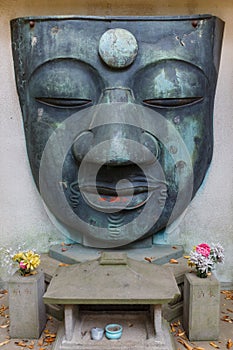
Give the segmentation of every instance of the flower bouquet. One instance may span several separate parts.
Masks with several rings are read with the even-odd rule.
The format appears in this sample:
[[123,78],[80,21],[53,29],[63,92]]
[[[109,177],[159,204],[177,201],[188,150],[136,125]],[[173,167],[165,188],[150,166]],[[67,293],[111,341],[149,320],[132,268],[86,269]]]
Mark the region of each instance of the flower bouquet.
[[36,272],[35,269],[39,266],[40,262],[40,255],[35,253],[32,251],[29,251],[25,252],[20,252],[14,255],[12,259],[13,261],[18,263],[19,271],[22,276],[26,276],[37,273]]
[[196,272],[198,277],[202,278],[206,278],[211,272],[211,270],[215,268],[216,263],[223,263],[224,261],[224,250],[221,244],[217,243],[218,244],[213,244],[212,247],[205,243],[203,243],[194,247],[192,251],[190,252],[190,256],[188,260],[188,265],[196,268]]

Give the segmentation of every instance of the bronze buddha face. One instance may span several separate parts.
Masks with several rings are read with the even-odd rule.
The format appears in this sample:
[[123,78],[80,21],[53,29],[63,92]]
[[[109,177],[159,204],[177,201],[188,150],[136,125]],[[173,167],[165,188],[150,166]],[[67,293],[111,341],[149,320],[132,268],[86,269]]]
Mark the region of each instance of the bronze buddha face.
[[185,209],[201,185],[211,160],[213,148],[213,133],[212,126],[214,97],[220,57],[223,21],[210,15],[181,17],[111,17],[107,18],[89,17],[75,17],[21,18],[12,20],[12,41],[17,85],[23,117],[28,154],[34,179],[51,217],[65,234],[74,241],[89,246],[105,248],[121,246],[154,235],[176,219]]

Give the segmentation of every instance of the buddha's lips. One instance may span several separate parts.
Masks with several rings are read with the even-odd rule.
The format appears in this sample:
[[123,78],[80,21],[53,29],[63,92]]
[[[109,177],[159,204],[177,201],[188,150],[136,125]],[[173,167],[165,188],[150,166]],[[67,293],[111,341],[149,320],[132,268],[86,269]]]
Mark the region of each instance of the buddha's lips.
[[81,186],[80,189],[84,197],[90,206],[97,209],[102,210],[121,210],[125,209],[128,210],[132,210],[137,208],[145,204],[151,195],[153,190],[147,186],[143,186],[128,188],[123,188],[118,191],[118,193],[113,189],[108,187],[88,186]]
[[127,203],[128,201],[127,197],[114,196],[110,197],[102,197],[102,196],[97,199],[101,202],[106,201],[111,203],[115,202],[116,203],[122,202],[120,203]]

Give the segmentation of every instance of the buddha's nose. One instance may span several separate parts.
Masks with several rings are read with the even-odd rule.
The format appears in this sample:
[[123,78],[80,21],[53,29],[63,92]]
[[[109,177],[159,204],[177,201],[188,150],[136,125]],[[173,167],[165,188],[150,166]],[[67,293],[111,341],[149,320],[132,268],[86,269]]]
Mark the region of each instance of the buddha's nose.
[[[131,110],[135,110],[135,114],[137,112],[137,108],[134,109],[135,103],[132,91],[126,88],[106,88],[103,92],[98,105],[102,105],[103,107],[103,113],[106,113],[104,106],[109,105],[114,109],[114,120],[112,117],[110,122],[108,122],[108,114],[103,124],[93,127],[91,122],[86,130],[79,134],[74,141],[72,149],[75,158],[77,162],[81,163],[83,159],[89,151],[103,142],[107,142],[102,144],[108,147],[103,146],[102,151],[95,153],[95,159],[92,159],[93,162],[113,166],[125,166],[133,163],[140,164],[144,164],[154,162],[155,157],[158,158],[159,146],[156,138],[146,131],[137,126],[133,125]],[[101,106],[98,110],[98,115],[93,117],[96,119],[101,113]]]

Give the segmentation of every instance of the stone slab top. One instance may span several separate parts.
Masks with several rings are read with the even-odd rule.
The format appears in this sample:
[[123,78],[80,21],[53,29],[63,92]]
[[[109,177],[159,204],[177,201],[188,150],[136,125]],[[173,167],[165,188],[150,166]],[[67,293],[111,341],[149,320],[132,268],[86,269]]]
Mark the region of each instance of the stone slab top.
[[161,304],[166,303],[180,294],[173,274],[169,268],[145,262],[141,262],[128,258],[125,253],[113,253],[103,252],[99,258],[91,261],[58,268],[44,296],[44,302],[47,304]]
[[[168,263],[171,258],[176,259],[181,258],[184,252],[183,247],[178,245],[174,246],[170,245],[154,244],[150,247],[128,248],[121,247],[117,248],[117,253],[118,252],[126,253],[128,257],[140,261],[144,261],[146,257],[152,257],[153,263],[160,265]],[[96,259],[98,259],[102,251],[96,248],[86,247],[79,244],[63,244],[57,244],[50,247],[49,256],[60,261],[64,263],[71,264],[80,263]],[[112,249],[104,249],[104,252],[114,253],[116,250]]]
[[200,286],[201,288],[202,284],[204,287],[207,283],[211,288],[212,285],[212,287],[216,286],[216,285],[220,287],[220,283],[214,274],[212,274],[206,278],[202,278],[198,277],[194,271],[191,273],[186,273],[185,276],[191,285],[196,286]]

